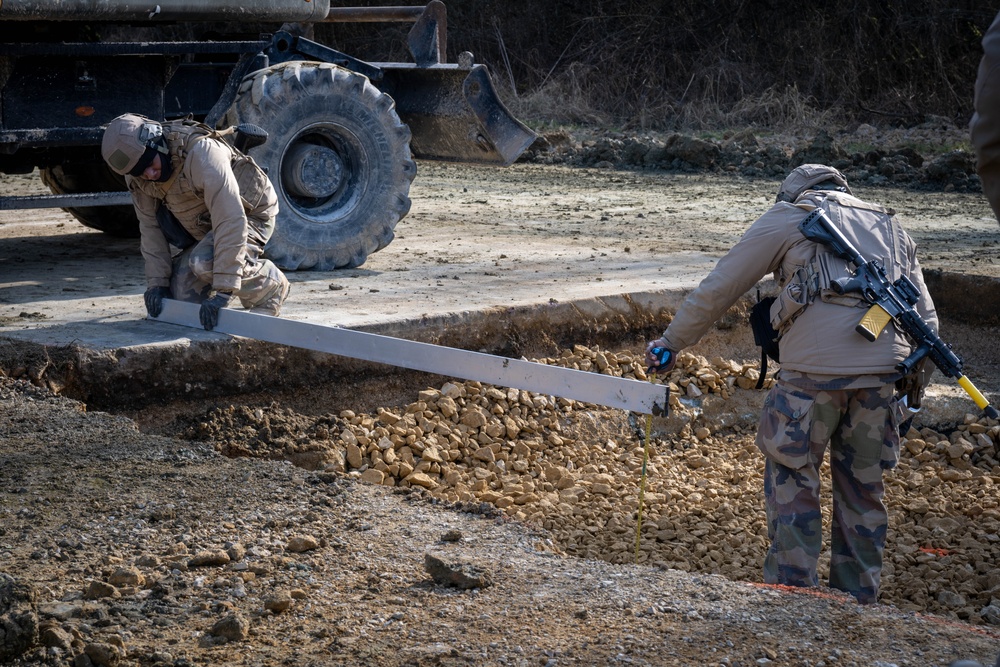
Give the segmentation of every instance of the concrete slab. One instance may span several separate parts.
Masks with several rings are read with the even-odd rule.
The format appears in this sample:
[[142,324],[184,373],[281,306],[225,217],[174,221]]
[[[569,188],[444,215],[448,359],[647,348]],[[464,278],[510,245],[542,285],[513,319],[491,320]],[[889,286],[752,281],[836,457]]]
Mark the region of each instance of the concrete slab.
[[[716,261],[710,253],[688,251],[656,258],[646,253],[608,253],[607,239],[571,238],[563,224],[554,229],[550,211],[539,209],[533,218],[519,211],[504,220],[502,240],[490,226],[470,227],[440,214],[433,204],[420,199],[419,185],[414,185],[414,212],[397,227],[397,240],[371,257],[361,269],[332,272],[297,272],[288,274],[293,286],[282,316],[299,320],[349,327],[378,328],[401,322],[454,317],[460,313],[579,301],[588,316],[609,308],[624,315],[630,309],[621,294],[692,288]],[[60,210],[0,212],[0,336],[45,345],[77,345],[98,350],[166,343],[177,339],[214,340],[220,335],[206,332],[182,331],[146,320],[141,297],[145,286],[137,240],[118,239],[84,228]],[[477,214],[489,220],[502,220],[503,212],[479,205]],[[433,182],[424,186],[436,192],[450,186]],[[593,300],[613,296],[616,304]],[[618,232],[609,224],[609,235]]]
[[[617,262],[602,269],[613,273],[614,280],[595,281],[589,266],[581,262],[583,253],[539,242],[520,243],[504,249],[509,267],[502,273],[486,270],[482,263],[467,261],[442,265],[416,261],[399,240],[371,258],[362,269],[333,272],[289,272],[292,290],[282,316],[304,321],[355,328],[377,328],[397,322],[455,317],[463,312],[517,308],[538,304],[579,303],[580,316],[600,316],[605,310],[624,315],[631,309],[623,294],[647,292],[652,285],[676,290],[693,287],[716,261],[704,253],[681,253],[657,261]],[[98,350],[163,343],[178,339],[214,340],[222,335],[181,329],[146,320],[142,297],[145,288],[137,242],[81,230],[72,223],[26,224],[4,220],[6,236],[0,242],[0,336],[47,345],[77,345]],[[570,261],[568,267],[555,273],[538,267]]]

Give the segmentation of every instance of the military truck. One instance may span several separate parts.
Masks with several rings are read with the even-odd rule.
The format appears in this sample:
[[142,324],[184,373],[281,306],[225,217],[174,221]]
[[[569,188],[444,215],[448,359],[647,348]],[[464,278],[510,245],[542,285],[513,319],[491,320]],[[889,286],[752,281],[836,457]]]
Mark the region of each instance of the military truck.
[[[191,117],[217,128],[249,123],[267,131],[268,141],[249,152],[275,184],[281,207],[276,231],[265,251],[281,268],[324,270],[358,266],[393,239],[395,225],[410,209],[409,189],[416,172],[414,158],[509,165],[535,140],[535,134],[513,117],[497,95],[487,68],[466,52],[446,63],[446,7],[438,0],[416,7],[337,8],[324,0],[2,0],[0,8],[0,173],[29,173],[37,168],[53,195],[0,198],[0,209],[63,207],[85,225],[117,236],[137,235],[138,226],[123,179],[109,169],[99,155],[103,128],[120,113],[131,112],[162,120]],[[414,62],[366,62],[339,51],[314,37],[337,22],[410,22],[407,45]]]

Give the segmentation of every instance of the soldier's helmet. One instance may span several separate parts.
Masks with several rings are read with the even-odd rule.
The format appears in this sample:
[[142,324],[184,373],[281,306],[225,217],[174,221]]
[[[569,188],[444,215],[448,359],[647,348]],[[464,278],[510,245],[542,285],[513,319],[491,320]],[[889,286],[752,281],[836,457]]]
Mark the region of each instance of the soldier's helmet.
[[807,190],[814,189],[839,190],[853,195],[845,177],[840,171],[830,166],[819,164],[804,164],[792,170],[779,187],[776,202],[793,202]]
[[168,153],[162,125],[138,114],[126,113],[111,121],[104,132],[101,149],[103,158],[117,174],[140,176],[153,160],[157,152],[164,154]]

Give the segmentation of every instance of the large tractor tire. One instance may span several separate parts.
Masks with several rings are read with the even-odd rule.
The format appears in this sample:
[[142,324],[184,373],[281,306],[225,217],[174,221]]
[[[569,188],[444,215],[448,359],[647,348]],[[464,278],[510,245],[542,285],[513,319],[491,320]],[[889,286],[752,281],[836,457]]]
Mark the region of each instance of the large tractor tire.
[[[126,190],[124,178],[115,173],[97,155],[95,160],[69,162],[42,169],[40,173],[43,183],[55,194],[75,194]],[[138,220],[132,206],[96,206],[64,209],[85,226],[96,229],[116,237],[131,238],[139,236]]]
[[410,151],[410,130],[398,117],[393,99],[373,86],[366,77],[331,64],[295,61],[272,66],[246,77],[226,119],[230,124],[251,123],[266,129],[269,136],[264,144],[248,152],[268,174],[278,194],[279,212],[275,232],[265,248],[265,255],[283,269],[328,270],[361,266],[370,254],[390,244],[397,222],[410,211],[409,188],[417,170]]

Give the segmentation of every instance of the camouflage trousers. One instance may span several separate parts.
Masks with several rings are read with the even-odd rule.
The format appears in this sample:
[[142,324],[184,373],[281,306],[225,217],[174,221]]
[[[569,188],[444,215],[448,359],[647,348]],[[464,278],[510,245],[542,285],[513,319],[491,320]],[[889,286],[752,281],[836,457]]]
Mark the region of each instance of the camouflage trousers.
[[766,397],[756,441],[765,458],[764,488],[770,545],[763,568],[765,582],[795,586],[817,586],[817,561],[822,547],[821,486],[820,469],[829,446],[833,506],[831,532],[830,587],[847,591],[863,604],[877,601],[888,521],[884,497],[883,471],[894,466],[898,460],[899,444],[893,384],[865,388],[808,390],[779,381]]
[[[280,270],[269,260],[261,258],[263,243],[254,243],[252,239],[247,244],[247,251],[241,278],[241,287],[233,293],[244,307],[260,313],[277,316],[289,290],[288,280]],[[199,303],[207,298],[211,290],[214,258],[214,234],[210,231],[204,238],[174,258],[170,289],[173,298],[184,301]]]

